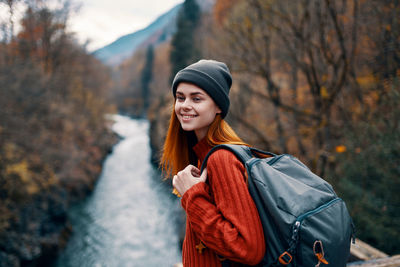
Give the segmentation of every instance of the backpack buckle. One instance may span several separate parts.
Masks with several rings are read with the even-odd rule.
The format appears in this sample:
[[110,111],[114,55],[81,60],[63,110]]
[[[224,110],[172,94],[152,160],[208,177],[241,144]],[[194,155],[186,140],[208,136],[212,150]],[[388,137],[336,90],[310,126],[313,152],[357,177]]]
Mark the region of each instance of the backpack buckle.
[[291,254],[288,252],[286,251],[280,255],[278,259],[279,263],[281,263],[283,265],[287,265],[291,262],[293,258]]

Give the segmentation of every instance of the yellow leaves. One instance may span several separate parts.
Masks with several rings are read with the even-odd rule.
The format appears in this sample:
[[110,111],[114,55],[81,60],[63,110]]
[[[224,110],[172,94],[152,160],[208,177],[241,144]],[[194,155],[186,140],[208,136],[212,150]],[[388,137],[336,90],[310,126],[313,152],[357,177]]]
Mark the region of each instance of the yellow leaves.
[[329,99],[330,97],[330,95],[326,87],[324,86],[322,86],[320,92],[321,97],[324,99]]
[[32,178],[32,173],[29,169],[27,161],[23,160],[22,161],[17,163],[8,165],[6,168],[6,175],[16,174],[21,180],[25,186],[26,192],[30,195],[37,193],[39,190],[39,188],[35,181]]
[[[343,153],[347,151],[347,147],[344,145],[339,145],[335,147],[335,152],[339,154]],[[337,161],[337,155],[336,155],[333,153],[329,153],[328,160],[331,163],[333,163]]]
[[313,114],[313,110],[310,108],[306,108],[302,110],[304,114],[310,115]]
[[347,149],[346,146],[342,145],[338,145],[340,146],[336,146],[335,151],[338,153],[342,153],[346,152]]
[[51,186],[57,184],[58,180],[51,166],[43,162],[43,160],[39,154],[31,153],[27,154],[23,149],[19,147],[14,143],[10,142],[6,142],[0,152],[0,157],[3,164],[4,168],[0,168],[0,175],[3,176],[6,182],[4,186],[6,191],[20,199],[21,197],[33,195],[38,193],[42,190],[46,190]]
[[20,162],[15,164],[8,165],[6,168],[6,174],[16,174],[20,177],[23,182],[27,182],[29,181],[31,176],[30,175],[27,162],[24,160]]
[[26,189],[28,194],[31,195],[35,194],[39,192],[39,188],[35,183],[31,183],[27,185]]
[[373,74],[369,74],[367,75],[361,76],[356,78],[357,81],[361,87],[367,88],[371,87],[376,84],[377,81],[375,76]]

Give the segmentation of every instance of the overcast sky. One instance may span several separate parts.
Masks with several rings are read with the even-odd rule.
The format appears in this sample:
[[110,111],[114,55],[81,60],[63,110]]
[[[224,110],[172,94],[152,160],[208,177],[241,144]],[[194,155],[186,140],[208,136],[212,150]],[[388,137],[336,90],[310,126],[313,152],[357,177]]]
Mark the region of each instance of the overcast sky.
[[144,28],[152,22],[159,16],[168,11],[177,4],[182,3],[184,0],[94,0],[74,0],[75,3],[81,3],[81,7],[79,13],[71,15],[69,27],[70,31],[76,32],[77,36],[81,43],[85,43],[86,39],[91,41],[88,45],[88,50],[91,51],[104,46],[112,42],[122,35],[128,34]]
[[[168,11],[176,5],[183,2],[185,0],[90,0],[70,0],[74,6],[79,6],[78,12],[74,12],[70,15],[68,27],[69,31],[75,32],[78,39],[82,44],[89,40],[87,48],[90,51],[100,48],[114,41],[121,36],[137,31],[146,27],[158,17]],[[19,1],[14,9],[15,32],[19,31],[20,27],[18,23],[24,14],[25,8],[24,1]],[[8,22],[9,16],[9,10],[7,6],[4,2],[0,2],[0,22]],[[47,0],[47,3],[56,3],[60,3],[60,0]]]

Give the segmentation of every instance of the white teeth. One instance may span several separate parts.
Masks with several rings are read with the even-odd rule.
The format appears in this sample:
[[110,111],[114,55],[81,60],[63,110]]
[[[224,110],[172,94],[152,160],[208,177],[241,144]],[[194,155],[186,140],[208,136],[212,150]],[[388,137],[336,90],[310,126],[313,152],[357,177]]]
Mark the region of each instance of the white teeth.
[[185,119],[193,118],[196,116],[194,115],[183,115],[181,116]]

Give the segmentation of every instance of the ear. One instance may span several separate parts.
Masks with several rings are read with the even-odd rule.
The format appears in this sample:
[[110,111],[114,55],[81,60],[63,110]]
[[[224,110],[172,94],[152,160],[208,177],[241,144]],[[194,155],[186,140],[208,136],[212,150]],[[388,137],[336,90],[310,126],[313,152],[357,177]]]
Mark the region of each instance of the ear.
[[221,109],[217,106],[216,107],[216,114],[221,114],[222,113]]

